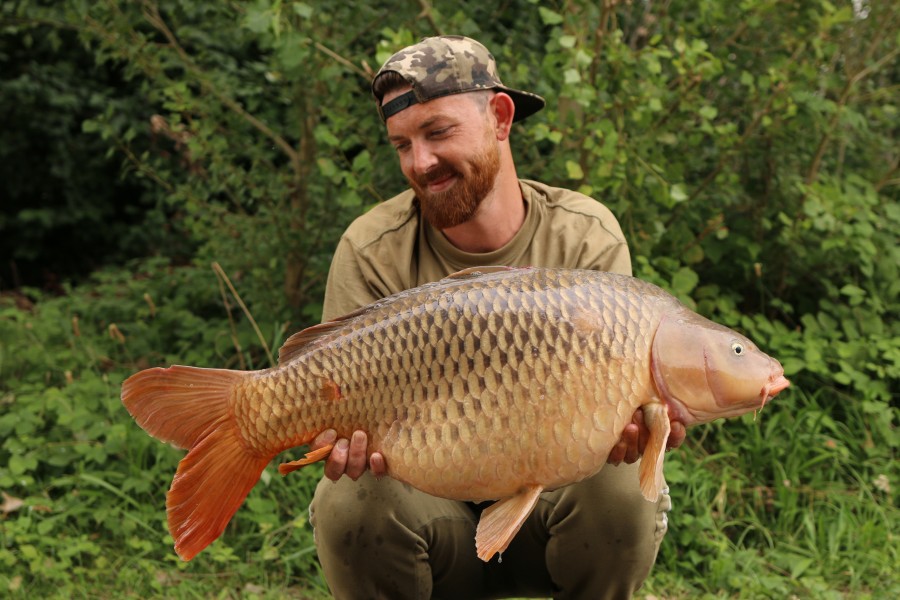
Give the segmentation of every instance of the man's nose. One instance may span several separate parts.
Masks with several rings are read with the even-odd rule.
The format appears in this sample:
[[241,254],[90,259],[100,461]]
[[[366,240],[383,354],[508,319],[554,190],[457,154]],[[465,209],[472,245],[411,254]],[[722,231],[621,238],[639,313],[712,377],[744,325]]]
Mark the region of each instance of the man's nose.
[[431,149],[427,144],[413,144],[412,148],[413,168],[415,173],[420,176],[424,175],[438,164],[438,159]]

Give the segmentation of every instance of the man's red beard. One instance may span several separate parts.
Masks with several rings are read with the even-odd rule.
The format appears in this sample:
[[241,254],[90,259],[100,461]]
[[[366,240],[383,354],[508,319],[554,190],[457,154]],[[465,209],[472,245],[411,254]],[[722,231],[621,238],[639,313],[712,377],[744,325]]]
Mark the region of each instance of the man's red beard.
[[[408,178],[409,182],[416,194],[424,217],[432,226],[440,230],[456,226],[466,222],[475,215],[482,201],[494,187],[500,167],[500,158],[499,147],[495,144],[487,144],[482,151],[472,157],[467,163],[469,167],[467,174],[461,173],[451,165],[443,162],[424,175],[414,179]],[[434,193],[428,191],[427,187],[430,182],[438,181],[449,176],[456,176],[457,180],[448,190]]]

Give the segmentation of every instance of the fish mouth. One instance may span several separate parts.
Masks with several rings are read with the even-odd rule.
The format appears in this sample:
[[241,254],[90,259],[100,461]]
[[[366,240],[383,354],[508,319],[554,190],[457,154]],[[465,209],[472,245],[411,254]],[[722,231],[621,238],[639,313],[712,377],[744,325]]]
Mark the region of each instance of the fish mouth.
[[786,378],[785,378],[783,372],[776,375],[773,375],[767,383],[763,387],[761,391],[762,403],[761,408],[779,393],[790,386],[790,381]]

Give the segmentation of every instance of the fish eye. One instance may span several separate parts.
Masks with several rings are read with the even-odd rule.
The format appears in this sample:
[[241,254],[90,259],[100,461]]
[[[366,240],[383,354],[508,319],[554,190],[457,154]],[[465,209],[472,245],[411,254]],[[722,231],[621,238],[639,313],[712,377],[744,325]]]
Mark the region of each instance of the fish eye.
[[738,342],[733,342],[731,346],[733,351],[736,356],[740,356],[744,353],[744,349],[743,345]]

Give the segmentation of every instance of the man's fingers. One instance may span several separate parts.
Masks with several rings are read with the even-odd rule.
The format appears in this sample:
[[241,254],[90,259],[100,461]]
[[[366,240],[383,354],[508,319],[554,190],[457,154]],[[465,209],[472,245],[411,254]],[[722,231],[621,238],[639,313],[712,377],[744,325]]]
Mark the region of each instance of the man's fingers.
[[671,421],[670,425],[671,427],[671,431],[667,443],[667,449],[673,449],[679,447],[684,442],[686,435],[686,430],[684,424],[679,421]]
[[639,427],[632,423],[626,427],[622,437],[626,447],[625,455],[623,460],[627,464],[631,464],[638,460],[640,453],[638,448],[639,436]]
[[336,482],[343,474],[346,468],[350,443],[347,439],[340,439],[337,442],[325,463],[324,475],[331,480]]
[[369,458],[369,467],[373,474],[377,479],[387,474],[386,463],[382,454],[378,452],[374,452]]
[[643,411],[642,409],[638,409],[634,414],[632,423],[637,427],[637,449],[638,456],[642,455],[646,447],[649,437],[649,430],[644,422]]
[[639,455],[637,447],[638,437],[639,433],[638,426],[633,423],[629,423],[625,428],[619,440],[610,453],[607,460],[609,464],[617,465],[624,461],[629,464],[635,461]]
[[[368,441],[366,433],[362,431],[355,431],[349,440],[341,437],[335,444],[336,433],[332,430],[325,430],[311,443],[311,448],[315,449],[333,443],[334,447],[325,463],[324,475],[335,482],[344,474],[354,480],[358,479],[368,468]],[[377,459],[373,468],[373,474],[380,476],[386,474],[386,466],[382,454],[377,454]]]
[[310,445],[310,450],[316,450],[330,444],[334,444],[337,437],[336,431],[333,429],[328,429],[321,432],[313,441]]
[[[650,433],[643,419],[643,412],[639,409],[634,414],[631,422],[624,429],[619,440],[610,452],[607,459],[608,464],[617,465],[621,463],[632,464],[640,458],[646,448]],[[677,448],[683,443],[686,433],[684,423],[672,419],[670,423],[671,430],[667,442],[667,449]]]
[[351,479],[356,480],[366,471],[368,459],[367,454],[367,436],[365,432],[361,431],[355,431],[352,436],[349,445],[349,454],[346,467],[346,473]]
[[625,455],[626,449],[626,444],[621,440],[613,447],[608,456],[607,463],[616,466],[621,463]]

